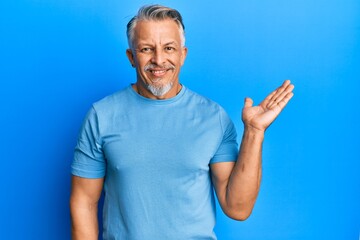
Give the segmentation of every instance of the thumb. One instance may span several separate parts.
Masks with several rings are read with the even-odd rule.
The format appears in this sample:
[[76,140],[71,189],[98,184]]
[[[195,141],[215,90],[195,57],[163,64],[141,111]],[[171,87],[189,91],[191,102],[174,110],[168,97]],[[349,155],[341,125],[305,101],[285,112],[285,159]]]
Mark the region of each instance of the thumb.
[[244,104],[244,108],[251,107],[252,107],[253,103],[253,100],[251,98],[247,97],[246,96]]

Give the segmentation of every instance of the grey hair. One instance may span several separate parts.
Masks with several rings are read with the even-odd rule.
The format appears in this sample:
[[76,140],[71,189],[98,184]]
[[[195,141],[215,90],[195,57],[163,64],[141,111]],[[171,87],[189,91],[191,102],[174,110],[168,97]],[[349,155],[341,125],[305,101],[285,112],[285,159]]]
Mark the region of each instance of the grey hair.
[[185,47],[185,26],[184,26],[181,14],[176,10],[171,8],[159,5],[148,5],[140,8],[137,14],[128,22],[127,27],[127,37],[129,46],[131,49],[133,44],[134,38],[134,30],[137,22],[145,20],[150,22],[150,20],[155,21],[168,20],[166,19],[174,20],[178,26],[180,31],[181,41],[181,45]]

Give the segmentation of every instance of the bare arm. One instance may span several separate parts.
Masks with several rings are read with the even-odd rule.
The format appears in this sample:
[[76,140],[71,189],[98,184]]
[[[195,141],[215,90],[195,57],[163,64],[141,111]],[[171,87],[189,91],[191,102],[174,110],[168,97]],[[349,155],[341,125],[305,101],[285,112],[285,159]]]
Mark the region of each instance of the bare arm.
[[96,179],[90,179],[73,176],[72,179],[72,190],[70,200],[70,207],[72,223],[72,240],[98,240],[98,218],[97,220],[98,202],[101,194],[104,178]]
[[269,125],[273,122],[292,97],[294,86],[287,80],[277,89],[273,92],[258,106],[252,106],[253,102],[250,98],[246,98],[242,116],[244,124],[244,131],[239,153],[237,163],[229,162],[216,163],[211,165],[212,179],[220,205],[225,213],[230,217],[237,220],[244,220],[250,216],[256,200],[259,191],[261,178],[262,146],[265,131]]

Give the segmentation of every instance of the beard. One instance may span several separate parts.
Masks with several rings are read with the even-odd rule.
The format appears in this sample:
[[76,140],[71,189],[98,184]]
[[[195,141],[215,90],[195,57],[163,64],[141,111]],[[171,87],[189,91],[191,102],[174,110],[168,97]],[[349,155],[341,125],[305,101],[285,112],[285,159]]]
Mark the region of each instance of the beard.
[[[163,85],[151,84],[149,84],[145,83],[145,86],[154,96],[159,97],[163,96],[164,95],[170,91],[173,86],[173,82],[175,81],[171,81]],[[149,64],[144,67],[144,71],[149,71],[149,69],[154,68],[160,68],[168,70],[172,70],[176,68],[175,67],[173,64],[167,64],[162,66],[158,66],[155,64]],[[160,82],[161,80],[161,78],[158,79],[153,82]]]
[[169,82],[164,85],[159,86],[152,84],[145,84],[146,88],[155,96],[159,97],[164,95],[169,92],[173,85],[173,82]]

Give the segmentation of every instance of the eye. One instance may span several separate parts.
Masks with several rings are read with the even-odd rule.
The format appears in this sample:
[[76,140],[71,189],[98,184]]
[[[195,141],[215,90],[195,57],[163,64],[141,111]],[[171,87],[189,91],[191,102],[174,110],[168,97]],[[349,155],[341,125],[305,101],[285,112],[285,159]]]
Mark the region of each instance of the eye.
[[165,46],[165,51],[170,52],[171,52],[175,51],[175,48],[173,47],[167,46],[166,48]]
[[148,53],[152,52],[152,48],[146,47],[142,48],[140,51],[143,53]]

